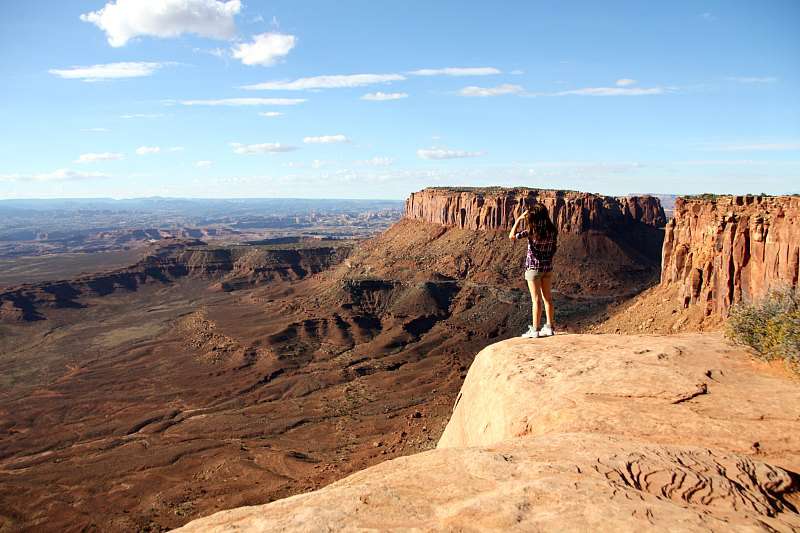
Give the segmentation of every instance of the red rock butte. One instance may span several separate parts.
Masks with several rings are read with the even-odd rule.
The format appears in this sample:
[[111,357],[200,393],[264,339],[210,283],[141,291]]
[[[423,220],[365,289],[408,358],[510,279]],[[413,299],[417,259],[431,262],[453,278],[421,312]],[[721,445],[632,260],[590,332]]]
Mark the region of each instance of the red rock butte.
[[605,230],[639,222],[658,227],[667,223],[664,211],[659,200],[651,196],[611,197],[585,192],[523,188],[444,188],[428,188],[411,194],[406,202],[406,217],[447,226],[473,230],[508,229],[516,216],[537,202],[545,205],[560,232],[579,233],[593,229]]

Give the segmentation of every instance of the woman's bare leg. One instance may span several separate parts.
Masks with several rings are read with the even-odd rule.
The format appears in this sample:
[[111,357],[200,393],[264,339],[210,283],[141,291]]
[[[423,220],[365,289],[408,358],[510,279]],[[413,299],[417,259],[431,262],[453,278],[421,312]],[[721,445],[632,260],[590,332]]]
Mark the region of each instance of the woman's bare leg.
[[554,325],[554,308],[551,288],[552,284],[551,281],[552,275],[547,275],[540,279],[539,285],[542,298],[544,302],[545,314],[546,314],[547,324]]
[[532,324],[536,331],[540,330],[541,316],[541,308],[539,300],[539,295],[542,290],[540,279],[535,279],[533,280],[528,280],[528,285],[532,300]]

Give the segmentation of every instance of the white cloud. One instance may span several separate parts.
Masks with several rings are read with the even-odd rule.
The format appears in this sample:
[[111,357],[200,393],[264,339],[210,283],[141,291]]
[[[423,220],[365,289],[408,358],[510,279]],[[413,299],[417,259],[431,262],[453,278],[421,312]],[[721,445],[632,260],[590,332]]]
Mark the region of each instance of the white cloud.
[[7,175],[0,175],[0,182],[49,182],[74,181],[109,178],[110,175],[100,172],[93,172],[75,171],[68,169],[59,169],[49,173],[42,173],[30,175],[15,174]]
[[347,88],[386,83],[405,80],[405,76],[398,74],[355,74],[351,75],[327,75],[312,77],[301,78],[291,81],[284,81],[268,82],[257,84],[243,86],[240,88],[251,90],[305,90],[339,88]]
[[625,87],[633,85],[637,83],[637,80],[632,79],[628,78],[623,78],[616,81],[616,85],[619,87]]
[[192,51],[195,53],[207,54],[211,55],[215,57],[221,58],[225,57],[226,53],[224,49],[218,47],[211,49],[204,49],[195,47]]
[[[359,87],[363,86],[388,83],[395,81],[402,81],[406,79],[405,75],[396,73],[387,74],[363,74],[341,75],[329,75],[301,78],[289,81],[276,81],[242,86],[241,88],[251,90],[306,90]],[[439,69],[423,69],[407,72],[406,75],[422,76],[436,76],[440,75],[455,76],[479,76],[501,74],[501,70],[491,67],[450,67]],[[381,98],[381,96],[370,98],[366,95],[362,98],[368,100],[394,99],[406,97],[406,93],[389,93],[395,98]],[[384,95],[384,93],[373,93],[377,95]]]
[[185,106],[255,106],[268,105],[285,106],[294,105],[305,102],[307,99],[293,98],[230,98],[226,99],[200,100],[184,100],[179,103]]
[[389,93],[379,92],[364,94],[361,98],[362,100],[373,101],[385,101],[402,99],[408,97],[408,94],[403,92]]
[[292,49],[295,46],[296,40],[295,36],[286,34],[276,33],[262,33],[254,36],[252,43],[242,43],[237,45],[232,48],[232,55],[246,65],[254,65],[269,66],[273,65],[280,59],[286,56]]
[[108,174],[100,172],[91,172],[75,171],[68,169],[59,169],[54,172],[34,175],[33,177],[34,181],[71,181],[106,178],[110,177]]
[[304,143],[309,144],[324,144],[343,143],[350,142],[350,139],[344,135],[340,134],[335,135],[313,136],[304,137],[303,141]]
[[356,164],[365,166],[384,167],[392,165],[395,159],[388,157],[383,157],[377,156],[367,160],[356,161]]
[[159,113],[139,113],[137,114],[131,114],[121,115],[120,118],[127,119],[146,118],[144,119],[158,118],[166,115]]
[[168,63],[152,62],[119,62],[115,63],[101,64],[89,66],[77,66],[64,69],[49,69],[49,73],[65,79],[79,79],[85,82],[94,82],[112,79],[130,78],[150,76],[158,69],[166,65]]
[[502,71],[493,67],[446,67],[448,68],[432,69],[421,69],[408,72],[408,74],[418,76],[437,76],[441,75],[452,76],[481,76],[501,74]]
[[429,149],[420,149],[416,151],[419,158],[429,160],[435,160],[452,159],[477,157],[485,155],[485,152],[468,151],[447,149],[443,148],[433,148]]
[[745,84],[763,84],[774,83],[778,81],[778,77],[728,77],[727,80]]
[[520,69],[515,69],[510,72],[510,74],[515,75],[522,75],[526,72],[524,70]]
[[258,114],[265,117],[272,118],[284,115],[284,113],[280,112],[271,111],[267,112],[259,112]]
[[279,143],[271,143],[251,144],[247,145],[239,143],[229,143],[233,149],[234,153],[242,155],[252,154],[273,153],[278,153],[289,152],[297,150],[297,147],[287,145],[283,145]]
[[124,155],[120,153],[115,153],[105,152],[103,153],[89,153],[81,154],[78,159],[73,162],[78,163],[89,163],[101,161],[120,160],[124,158]]
[[184,151],[185,148],[182,146],[175,146],[168,148],[168,151],[171,152],[180,152]]
[[514,94],[520,94],[524,93],[524,89],[521,85],[508,84],[505,84],[494,87],[485,87],[469,86],[462,89],[458,92],[461,96],[472,97],[487,97]]
[[212,166],[213,165],[213,161],[207,160],[201,160],[196,162],[195,162],[194,166],[198,168],[207,168]]
[[614,87],[600,87],[596,88],[587,88],[570,90],[553,93],[554,96],[580,95],[585,96],[629,96],[658,95],[666,93],[664,88],[659,87],[649,88],[636,88]]
[[192,33],[205,37],[220,39],[230,39],[236,35],[234,16],[241,11],[241,0],[220,1],[214,0],[116,0],[108,3],[99,10],[81,15],[81,20],[92,23],[105,32],[109,43],[113,47],[123,47],[130,39],[140,36],[151,36],[163,38],[177,37],[185,33]]
[[141,155],[156,154],[161,152],[161,148],[156,146],[141,146],[135,150],[136,155]]

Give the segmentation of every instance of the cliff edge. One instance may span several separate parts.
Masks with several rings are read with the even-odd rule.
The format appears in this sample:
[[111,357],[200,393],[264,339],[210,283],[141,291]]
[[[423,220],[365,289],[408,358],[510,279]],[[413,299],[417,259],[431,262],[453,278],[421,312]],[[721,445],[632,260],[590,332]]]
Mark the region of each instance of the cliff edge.
[[490,345],[478,354],[466,378],[449,423],[435,450],[391,460],[357,473],[317,491],[263,505],[223,511],[188,524],[181,531],[426,530],[559,530],[790,531],[800,529],[800,385],[791,377],[749,357],[746,352],[713,335],[685,334],[671,337],[567,335],[533,341],[513,339]]
[[680,198],[675,201],[674,216],[665,227],[660,283],[612,313],[610,319],[596,329],[601,332],[648,332],[667,333],[718,328],[727,317],[732,306],[738,303],[758,301],[770,291],[797,287],[800,273],[800,197],[794,196],[717,196]]
[[610,197],[586,192],[523,188],[470,188],[432,187],[411,194],[406,201],[405,216],[410,218],[451,227],[475,230],[508,229],[519,214],[533,203],[541,203],[546,206],[560,233],[581,233],[592,229],[605,230],[614,228],[618,229],[639,223],[657,227],[665,226],[666,216],[658,198],[650,196]]
[[683,306],[698,305],[703,306],[704,316],[726,316],[731,306],[740,301],[750,301],[762,297],[771,289],[797,285],[800,260],[800,197],[776,197],[736,196],[711,200],[693,199],[675,201],[675,216],[667,226],[663,247],[662,286],[678,285]]

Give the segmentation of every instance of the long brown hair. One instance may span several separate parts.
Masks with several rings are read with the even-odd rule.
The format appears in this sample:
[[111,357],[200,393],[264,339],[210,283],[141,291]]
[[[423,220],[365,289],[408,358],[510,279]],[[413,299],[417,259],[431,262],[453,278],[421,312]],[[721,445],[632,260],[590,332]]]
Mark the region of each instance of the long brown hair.
[[549,239],[553,239],[557,237],[557,229],[551,220],[545,206],[540,203],[535,203],[529,211],[526,217],[526,222],[530,237],[538,240]]

